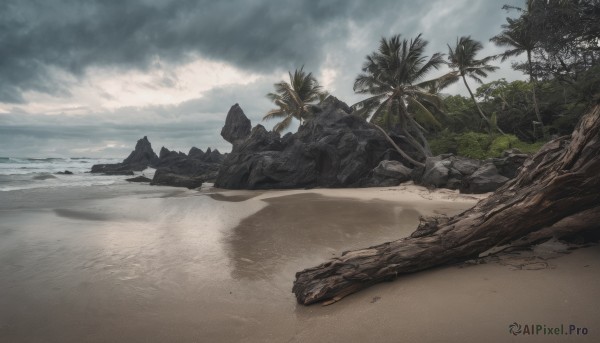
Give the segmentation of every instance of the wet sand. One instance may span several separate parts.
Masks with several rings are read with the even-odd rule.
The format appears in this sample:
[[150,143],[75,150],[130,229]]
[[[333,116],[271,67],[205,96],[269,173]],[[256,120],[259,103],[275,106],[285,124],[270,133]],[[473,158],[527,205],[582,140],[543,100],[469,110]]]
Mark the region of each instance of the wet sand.
[[[600,248],[595,246],[550,259],[532,262],[528,255],[480,265],[453,265],[399,278],[394,282],[378,285],[326,307],[297,305],[291,291],[295,273],[349,249],[362,247],[406,236],[415,229],[419,215],[456,214],[473,205],[478,197],[466,197],[447,190],[433,192],[412,185],[388,188],[281,191],[194,191],[142,185],[128,185],[2,192],[0,196],[0,342],[364,342],[407,342],[522,341],[533,342],[562,341],[565,337],[509,335],[508,327],[512,322],[549,325],[573,324],[590,329],[587,336],[567,336],[577,342],[597,342],[600,328]],[[536,268],[520,268],[525,263]]]

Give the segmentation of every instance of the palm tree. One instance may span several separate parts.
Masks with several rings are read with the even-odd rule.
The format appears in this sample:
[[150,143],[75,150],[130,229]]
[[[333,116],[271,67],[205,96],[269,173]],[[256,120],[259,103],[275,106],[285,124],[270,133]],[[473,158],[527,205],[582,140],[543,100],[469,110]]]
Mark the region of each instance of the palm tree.
[[[495,56],[489,56],[482,59],[476,59],[476,55],[483,47],[481,43],[470,38],[470,36],[464,36],[456,39],[458,40],[454,49],[448,44],[449,51],[448,56],[449,66],[455,70],[461,77],[481,117],[486,122],[491,133],[492,123],[488,117],[484,113],[477,102],[466,80],[467,76],[481,84],[483,83],[480,77],[487,77],[488,73],[494,71],[499,68],[488,64]],[[498,127],[494,125],[498,131],[504,134]]]
[[393,142],[381,126],[388,130],[393,128],[399,131],[409,145],[417,151],[420,159],[431,156],[428,143],[423,134],[425,130],[424,125],[440,126],[430,109],[438,109],[441,105],[441,100],[439,96],[429,91],[433,89],[440,89],[452,82],[452,75],[429,81],[421,81],[429,72],[440,67],[444,63],[443,54],[435,53],[429,58],[423,54],[428,42],[422,39],[420,33],[416,38],[409,41],[396,34],[388,39],[382,37],[378,50],[367,56],[361,72],[357,77],[354,84],[354,91],[361,94],[368,94],[372,96],[353,105],[358,114],[367,119],[382,132],[399,153],[415,165],[424,165],[409,156]]
[[319,101],[323,94],[322,88],[312,74],[304,72],[302,68],[295,70],[294,74],[289,72],[290,82],[282,81],[278,83],[274,84],[275,89],[275,93],[270,93],[266,96],[280,108],[270,110],[262,119],[267,120],[277,118],[282,118],[284,119],[273,127],[273,131],[280,133],[289,127],[293,119],[299,120],[301,125],[311,116],[311,104]]
[[545,136],[545,130],[543,130],[543,122],[539,110],[536,93],[536,81],[533,70],[532,53],[537,44],[532,28],[532,24],[527,15],[533,3],[529,0],[528,5],[528,11],[518,19],[506,18],[507,22],[501,26],[503,30],[501,33],[491,38],[490,41],[501,47],[506,47],[509,49],[500,55],[503,62],[511,57],[520,55],[525,52],[527,56],[527,72],[529,75],[532,86],[532,94],[535,114],[537,119],[540,124]]

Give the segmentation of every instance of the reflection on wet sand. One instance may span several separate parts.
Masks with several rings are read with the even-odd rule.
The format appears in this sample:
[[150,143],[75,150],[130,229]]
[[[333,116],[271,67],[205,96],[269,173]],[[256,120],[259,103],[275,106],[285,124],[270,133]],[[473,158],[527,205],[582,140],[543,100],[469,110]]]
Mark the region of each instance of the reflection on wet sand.
[[67,218],[76,219],[95,221],[103,221],[108,220],[112,217],[104,213],[98,213],[87,211],[79,211],[67,209],[54,209],[54,212],[59,216]]
[[313,193],[305,193],[266,199],[269,205],[255,214],[245,219],[224,238],[225,251],[233,263],[232,275],[234,278],[257,279],[270,279],[273,273],[278,272],[284,264],[301,261],[305,256],[326,258],[338,254],[342,251],[356,246],[389,240],[400,237],[403,229],[414,228],[420,213],[411,208],[405,208],[394,202],[379,200],[366,201],[348,198],[332,198]]
[[217,201],[234,202],[242,202],[260,196],[265,192],[257,191],[249,191],[241,194],[232,195],[220,193],[211,193],[207,194],[210,198]]
[[[599,310],[589,299],[595,299],[600,288],[599,267],[589,261],[598,260],[600,249],[591,250],[570,260],[563,268],[558,260],[555,269],[529,271],[515,278],[512,270],[496,264],[479,265],[457,271],[457,267],[441,268],[370,288],[330,307],[296,305],[291,289],[295,273],[349,249],[363,247],[406,236],[415,228],[419,214],[429,215],[439,211],[452,215],[475,203],[448,192],[433,192],[414,186],[374,189],[263,191],[180,190],[139,185],[14,192],[0,199],[0,342],[310,342],[399,341],[464,341],[465,325],[469,324],[469,335],[480,341],[507,337],[505,324],[515,320],[537,318],[542,322],[559,322],[575,318],[567,311],[580,310],[591,320],[577,319],[577,323],[591,328],[598,326]],[[495,313],[492,321],[479,313]]]

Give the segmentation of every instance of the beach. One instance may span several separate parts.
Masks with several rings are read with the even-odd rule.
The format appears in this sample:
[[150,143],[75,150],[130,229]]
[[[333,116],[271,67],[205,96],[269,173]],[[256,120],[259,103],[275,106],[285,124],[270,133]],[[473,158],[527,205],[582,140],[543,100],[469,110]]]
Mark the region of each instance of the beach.
[[[347,251],[405,237],[415,229],[421,216],[459,214],[487,195],[462,195],[450,190],[431,190],[409,184],[384,188],[257,191],[230,191],[204,187],[198,190],[130,184],[77,187],[41,188],[0,192],[0,342],[265,342],[462,342],[469,341],[508,342],[598,341],[600,310],[596,304],[600,293],[600,249],[597,245],[572,251],[557,250],[491,259],[485,264],[463,263],[398,277],[394,282],[376,285],[330,306],[299,306],[291,291],[295,273]],[[550,326],[574,325],[588,329],[586,336],[546,335],[512,336],[508,326],[515,322],[522,325],[535,324]]]

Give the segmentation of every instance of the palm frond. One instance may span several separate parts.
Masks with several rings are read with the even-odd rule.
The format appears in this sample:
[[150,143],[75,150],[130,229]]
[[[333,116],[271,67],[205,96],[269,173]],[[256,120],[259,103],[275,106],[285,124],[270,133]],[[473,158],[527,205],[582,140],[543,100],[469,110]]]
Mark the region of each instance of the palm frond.
[[291,116],[287,116],[286,118],[274,126],[273,129],[274,132],[280,133],[287,129],[291,124],[293,117]]
[[415,120],[419,123],[427,124],[432,126],[441,127],[441,124],[429,110],[420,102],[413,98],[408,98],[409,105],[413,106]]
[[271,110],[261,119],[266,120],[277,119],[279,118],[286,117],[289,115],[280,109],[274,109],[272,110]]

